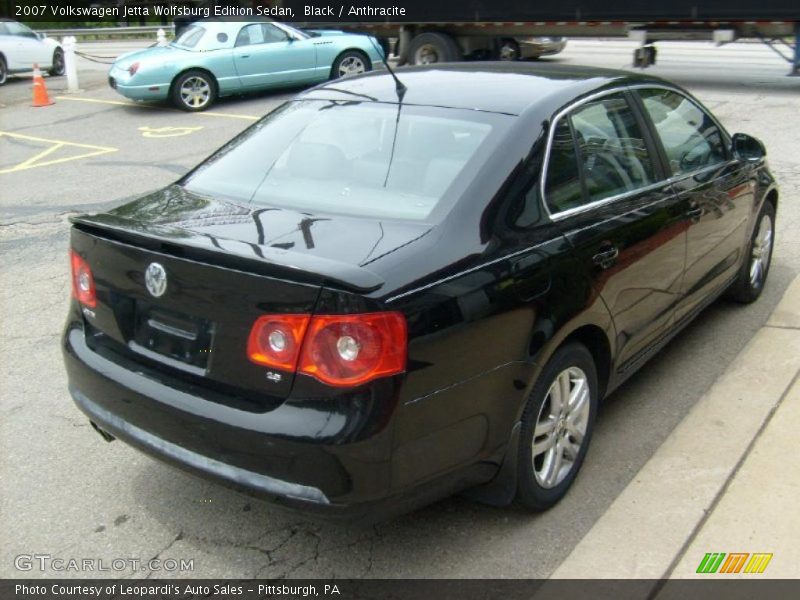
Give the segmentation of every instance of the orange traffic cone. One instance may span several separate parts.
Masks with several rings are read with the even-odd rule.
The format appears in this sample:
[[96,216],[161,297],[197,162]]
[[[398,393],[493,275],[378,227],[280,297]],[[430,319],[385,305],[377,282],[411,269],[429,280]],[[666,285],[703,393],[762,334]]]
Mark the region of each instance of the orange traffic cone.
[[38,64],[34,64],[33,79],[33,94],[32,107],[40,107],[52,105],[54,103],[50,98],[48,94],[44,79],[38,66]]

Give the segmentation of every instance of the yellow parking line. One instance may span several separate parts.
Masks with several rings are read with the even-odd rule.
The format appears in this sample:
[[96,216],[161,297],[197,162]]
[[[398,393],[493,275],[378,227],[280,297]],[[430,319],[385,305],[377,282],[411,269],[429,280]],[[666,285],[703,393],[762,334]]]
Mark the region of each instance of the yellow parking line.
[[[117,152],[118,148],[109,147],[65,141],[56,139],[51,139],[21,134],[0,131],[0,137],[4,136],[14,138],[43,143],[50,144],[50,147],[27,159],[11,167],[0,170],[0,174],[4,174],[81,159],[87,158],[113,152]],[[91,150],[78,155],[39,162],[44,158],[64,147],[70,146]]]
[[[132,106],[144,108],[164,109],[165,107],[161,106],[130,102],[77,97],[65,96],[59,96],[55,99],[64,100],[124,106]],[[260,117],[249,115],[244,115],[229,113],[224,113],[209,111],[194,113],[201,116],[229,118],[253,121],[257,121]],[[167,107],[170,110],[182,112],[177,109]]]
[[14,166],[11,170],[15,171],[19,170],[23,170],[30,167],[30,165],[61,148],[65,145],[61,143],[55,143],[55,144],[36,155]]

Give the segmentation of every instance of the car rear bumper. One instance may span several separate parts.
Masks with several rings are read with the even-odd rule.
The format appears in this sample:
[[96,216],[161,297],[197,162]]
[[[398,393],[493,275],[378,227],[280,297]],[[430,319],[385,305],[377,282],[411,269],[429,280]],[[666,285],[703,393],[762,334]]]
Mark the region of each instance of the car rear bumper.
[[[81,325],[73,320],[64,333],[63,350],[71,396],[96,428],[166,462],[290,509],[336,519],[372,522],[400,514],[461,489],[472,478],[468,472],[454,471],[412,489],[391,490],[391,422],[357,439],[359,415],[346,416],[332,406],[327,416],[316,401],[285,401],[272,410],[248,412],[195,393],[190,387],[173,387],[143,371],[118,363],[89,348]],[[353,402],[354,407],[363,415],[364,403]],[[477,477],[486,480],[485,465]]]
[[131,77],[127,72],[114,66],[109,73],[108,82],[110,87],[125,97],[135,100],[166,100],[169,95],[170,83],[139,85],[131,85],[130,81]]

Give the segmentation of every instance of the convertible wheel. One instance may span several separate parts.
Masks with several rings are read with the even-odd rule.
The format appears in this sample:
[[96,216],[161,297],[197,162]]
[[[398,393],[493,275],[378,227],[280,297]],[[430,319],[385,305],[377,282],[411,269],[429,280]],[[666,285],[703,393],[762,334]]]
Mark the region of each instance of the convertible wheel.
[[54,52],[52,60],[52,64],[49,73],[52,76],[62,76],[65,71],[65,64],[64,53],[61,48],[57,48]]
[[178,77],[173,84],[171,92],[173,103],[181,109],[194,112],[206,110],[214,103],[217,97],[217,83],[207,72],[192,70],[185,73]]
[[358,51],[346,51],[337,58],[332,68],[331,77],[334,79],[360,74],[372,70],[372,66],[368,58],[362,53]]
[[565,495],[577,475],[588,448],[598,404],[598,391],[596,371],[593,359],[586,347],[578,343],[569,343],[558,350],[544,368],[533,390],[522,419],[517,498],[520,503],[531,510],[541,511],[551,507]]
[[0,85],[4,85],[7,80],[7,66],[4,58],[0,55]]
[[748,249],[748,258],[744,261],[736,280],[730,289],[729,297],[737,302],[746,303],[754,302],[761,294],[768,276],[774,242],[775,208],[771,202],[765,202],[759,215]]

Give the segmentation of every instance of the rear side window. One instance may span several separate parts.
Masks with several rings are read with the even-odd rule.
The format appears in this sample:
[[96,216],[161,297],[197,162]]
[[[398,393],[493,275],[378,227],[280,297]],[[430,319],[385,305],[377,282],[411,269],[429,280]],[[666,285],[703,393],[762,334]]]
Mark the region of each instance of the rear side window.
[[258,24],[246,25],[240,32],[235,43],[237,47],[251,45],[279,42],[289,39],[286,33],[271,24]]
[[639,124],[625,96],[618,92],[584,104],[559,120],[554,130],[545,180],[545,199],[551,213],[557,213],[640,189],[656,182],[654,165]]
[[579,159],[585,183],[588,203],[639,189],[655,182],[654,168],[640,127],[630,106],[622,94],[613,94],[585,104],[572,113],[571,118],[579,153]]
[[548,166],[548,172],[545,182],[545,197],[551,212],[559,212],[580,206],[583,202],[583,195],[576,150],[569,119],[564,118],[559,120],[554,132]]
[[198,43],[205,33],[205,29],[199,26],[192,26],[179,36],[179,37],[175,42],[175,44],[188,48],[194,48]]
[[663,145],[673,175],[686,174],[727,161],[727,146],[724,134],[707,113],[688,98],[676,92],[664,89],[644,89],[638,91],[646,110],[653,122]]

